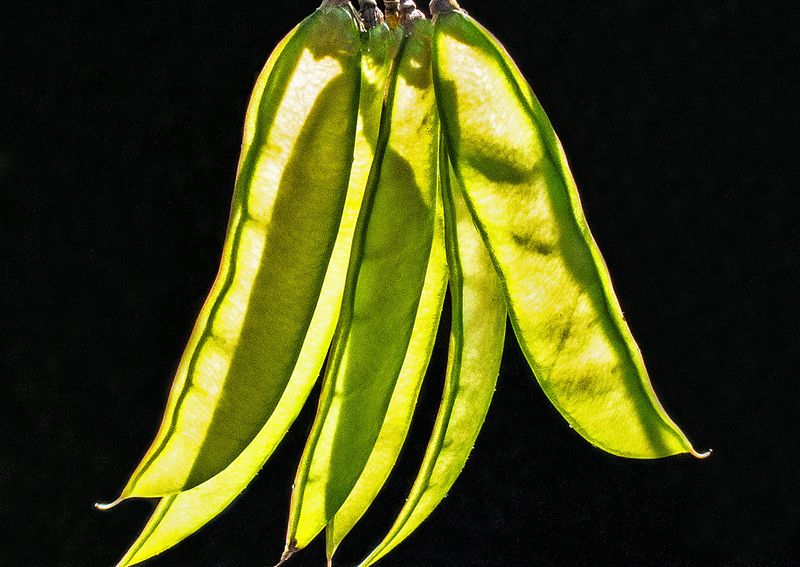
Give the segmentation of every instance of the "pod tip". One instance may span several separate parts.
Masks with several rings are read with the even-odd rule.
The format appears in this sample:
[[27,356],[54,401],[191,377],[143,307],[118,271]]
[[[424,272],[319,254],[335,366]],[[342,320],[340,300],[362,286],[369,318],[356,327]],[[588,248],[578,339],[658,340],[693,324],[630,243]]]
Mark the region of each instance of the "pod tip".
[[285,564],[298,550],[293,541],[287,544],[287,545],[279,561],[274,567],[279,567]]
[[115,500],[111,502],[107,503],[95,503],[94,506],[97,510],[106,511],[116,506],[124,500],[124,496],[120,496]]
[[691,451],[692,456],[699,459],[703,459],[707,458],[712,455],[714,449],[710,449],[710,448],[706,451],[702,453],[698,453],[697,451],[692,448]]
[[333,567],[333,558],[336,552],[338,545],[332,546],[332,540],[329,535],[326,539],[326,561],[327,559],[326,567]]

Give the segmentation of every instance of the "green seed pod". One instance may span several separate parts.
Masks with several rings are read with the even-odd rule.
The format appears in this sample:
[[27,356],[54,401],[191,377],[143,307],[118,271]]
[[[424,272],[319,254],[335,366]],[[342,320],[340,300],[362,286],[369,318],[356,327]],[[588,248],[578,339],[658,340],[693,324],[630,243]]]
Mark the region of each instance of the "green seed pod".
[[506,311],[502,289],[488,253],[463,201],[460,189],[449,165],[446,144],[443,139],[440,148],[440,185],[444,209],[452,311],[452,319],[448,363],[444,389],[432,436],[419,472],[407,500],[388,534],[360,566],[365,567],[374,563],[406,539],[434,510],[452,487],[464,466],[482,426],[493,396],[503,351],[506,321]]
[[439,110],[456,177],[464,189],[466,203],[490,253],[503,286],[512,324],[524,353],[546,395],[577,432],[597,446],[618,456],[652,458],[687,452],[697,455],[690,443],[665,412],[654,394],[638,348],[622,316],[605,264],[587,226],[563,150],[547,118],[526,82],[498,42],[474,20],[454,7],[452,2],[437,2],[433,46],[434,81]]
[[[332,519],[360,477],[374,448],[407,357],[419,355],[408,351],[430,262],[436,215],[438,125],[430,73],[430,22],[420,19],[411,26],[407,37],[398,29],[399,48],[387,90],[378,143],[354,243],[342,311],[325,374],[319,410],[294,483],[286,556],[306,546]],[[428,341],[420,341],[427,353]]]
[[162,424],[154,443],[119,498],[161,496],[193,488],[222,471],[245,450],[276,410],[299,360],[338,234],[350,176],[357,126],[360,72],[359,28],[350,7],[328,0],[285,39],[262,74],[249,108],[230,222],[219,275],[202,310],[177,373]]

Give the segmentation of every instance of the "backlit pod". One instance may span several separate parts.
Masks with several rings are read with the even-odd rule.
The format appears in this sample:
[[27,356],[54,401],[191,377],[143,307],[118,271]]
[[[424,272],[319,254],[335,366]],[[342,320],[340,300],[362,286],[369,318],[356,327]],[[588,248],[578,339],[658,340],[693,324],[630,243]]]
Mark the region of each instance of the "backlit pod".
[[358,222],[341,314],[325,374],[318,413],[295,479],[285,557],[307,545],[331,520],[358,480],[376,442],[409,349],[432,248],[436,210],[438,123],[430,75],[430,23],[422,19],[411,25],[407,36],[397,29],[400,44],[388,88],[375,157]]
[[548,398],[580,434],[603,450],[626,457],[652,458],[685,452],[696,454],[685,436],[669,418],[655,396],[638,349],[623,318],[605,266],[583,216],[575,185],[556,135],[534,95],[498,42],[451,0],[431,3],[436,10],[433,45],[434,82],[438,106],[456,177],[464,189],[465,201],[485,242],[502,283],[512,324],[528,361]]
[[365,567],[374,563],[407,538],[430,514],[448,493],[464,466],[486,416],[494,391],[503,351],[506,321],[506,310],[501,286],[483,242],[466,208],[457,183],[453,183],[444,140],[440,150],[441,195],[444,206],[447,255],[449,269],[452,315],[448,362],[444,392],[432,435],[419,473],[413,485],[408,498],[387,536],[360,566]]
[[[441,199],[439,195],[431,250],[424,283],[403,364],[398,377],[379,433],[366,464],[350,494],[329,523],[326,530],[327,555],[330,560],[341,542],[370,506],[387,479],[397,459],[409,429],[424,376],[431,356],[442,311],[448,277],[444,240],[444,222]],[[418,41],[430,41],[430,22],[416,20],[414,34]],[[425,68],[429,67],[424,59],[429,55],[426,51],[420,51],[420,64]],[[416,122],[412,120],[409,124],[413,127]],[[390,15],[387,8],[387,22]]]
[[275,410],[296,364],[319,296],[342,216],[355,143],[360,76],[359,27],[350,9],[337,1],[327,1],[294,30],[274,59],[260,95],[250,108],[227,238],[219,275],[199,316],[173,385],[164,419],[154,442],[120,497],[165,495],[197,486],[223,470],[249,445]]
[[247,113],[232,210],[219,274],[200,314],[179,367],[157,438],[116,502],[129,497],[162,496],[149,523],[119,565],[136,564],[179,542],[226,508],[258,472],[296,418],[327,359],[318,411],[293,486],[284,561],[326,529],[328,564],[340,543],[371,505],[390,474],[406,437],[433,346],[449,280],[452,320],[445,388],[431,439],[411,493],[386,536],[361,565],[371,565],[406,539],[442,500],[462,470],[489,408],[498,374],[508,314],[523,351],[544,392],[573,427],[591,443],[614,454],[645,459],[696,451],[661,407],[614,294],[606,267],[588,228],[562,147],[531,89],[500,44],[452,0],[432,0],[433,23],[424,19],[412,0],[385,1],[387,26],[374,0],[361,0],[362,21],[347,0],[327,0],[278,44],[257,81]]
[[[354,228],[376,143],[388,65],[390,41],[387,27],[376,27],[369,31],[369,49],[363,49],[358,126],[349,186],[341,224],[317,305],[295,369],[273,414],[248,448],[224,470],[206,482],[190,490],[163,497],[143,531],[121,562],[120,566],[138,563],[171,547],[210,521],[233,501],[259,471],[295,419],[319,373],[337,322]],[[295,32],[291,32],[276,49],[258,79],[246,121],[247,128],[254,128],[253,114],[258,107],[266,82],[274,67],[274,61]],[[245,133],[245,140],[253,134]]]

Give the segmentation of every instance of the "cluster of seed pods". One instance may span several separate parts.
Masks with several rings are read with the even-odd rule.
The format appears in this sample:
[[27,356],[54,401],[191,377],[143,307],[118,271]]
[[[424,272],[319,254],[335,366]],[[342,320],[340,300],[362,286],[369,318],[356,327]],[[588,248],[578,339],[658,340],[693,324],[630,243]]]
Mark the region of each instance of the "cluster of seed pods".
[[385,2],[385,17],[373,0],[363,0],[359,14],[347,0],[327,0],[279,43],[258,78],[247,113],[231,215],[219,273],[200,314],[179,367],[157,437],[116,502],[133,497],[161,498],[152,518],[119,565],[136,564],[173,546],[224,510],[257,474],[292,424],[321,374],[322,387],[315,420],[295,476],[283,562],[325,530],[329,563],[341,541],[365,513],[387,479],[403,446],[433,347],[448,287],[452,318],[444,393],[429,445],[410,494],[384,539],[360,565],[371,565],[403,541],[438,506],[461,472],[488,410],[499,371],[507,317],[542,390],[570,425],[591,443],[620,457],[653,458],[696,451],[659,404],[614,294],[605,265],[589,231],[562,147],[531,89],[499,42],[452,0],[433,0],[430,20],[410,0]]

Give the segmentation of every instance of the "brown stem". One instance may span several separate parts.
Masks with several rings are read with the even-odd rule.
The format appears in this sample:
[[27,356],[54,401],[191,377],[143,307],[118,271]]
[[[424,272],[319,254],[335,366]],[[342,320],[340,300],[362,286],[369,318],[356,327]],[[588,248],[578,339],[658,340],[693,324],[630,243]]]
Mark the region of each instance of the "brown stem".
[[370,29],[384,22],[384,16],[380,9],[379,9],[375,0],[359,0],[360,11],[359,12],[366,29]]
[[429,8],[432,16],[439,14],[449,13],[456,11],[462,11],[457,1],[455,0],[431,0],[429,4]]

